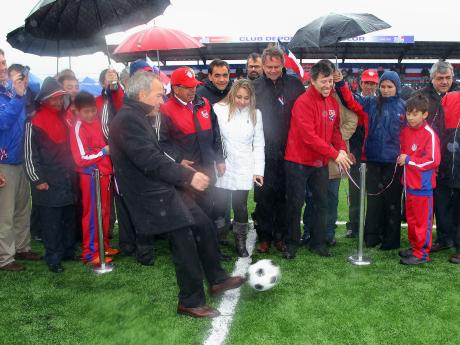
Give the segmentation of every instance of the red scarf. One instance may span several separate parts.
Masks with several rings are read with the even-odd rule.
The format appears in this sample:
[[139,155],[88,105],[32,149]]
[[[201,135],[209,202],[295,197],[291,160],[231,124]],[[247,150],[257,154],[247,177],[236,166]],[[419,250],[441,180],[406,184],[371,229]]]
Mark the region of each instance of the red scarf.
[[68,135],[68,131],[64,121],[59,110],[50,107],[45,105],[41,105],[39,110],[32,119],[31,121],[33,125],[41,129],[54,143],[59,144],[63,143],[67,141]]

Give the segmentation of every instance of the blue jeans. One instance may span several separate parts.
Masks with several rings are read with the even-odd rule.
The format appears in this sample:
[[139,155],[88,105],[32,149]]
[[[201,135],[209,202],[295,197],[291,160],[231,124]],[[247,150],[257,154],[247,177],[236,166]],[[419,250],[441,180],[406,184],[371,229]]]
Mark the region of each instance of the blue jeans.
[[[327,221],[327,225],[326,240],[329,242],[333,240],[335,236],[336,223],[338,216],[338,209],[340,178],[336,179],[329,179],[328,188],[328,204]],[[303,217],[304,228],[304,232],[302,238],[304,240],[310,239],[310,230],[311,230],[313,214],[312,213],[313,205],[313,201],[312,194],[309,187],[307,182],[306,190],[305,207]]]

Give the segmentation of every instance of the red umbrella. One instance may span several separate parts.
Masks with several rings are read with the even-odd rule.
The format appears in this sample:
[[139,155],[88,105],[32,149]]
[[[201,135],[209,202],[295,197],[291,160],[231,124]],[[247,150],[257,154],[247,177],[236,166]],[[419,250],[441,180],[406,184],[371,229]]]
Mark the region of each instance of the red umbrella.
[[114,54],[118,54],[142,52],[156,51],[165,50],[182,49],[199,48],[204,46],[194,38],[178,30],[165,28],[154,26],[132,34],[123,40],[114,51]]

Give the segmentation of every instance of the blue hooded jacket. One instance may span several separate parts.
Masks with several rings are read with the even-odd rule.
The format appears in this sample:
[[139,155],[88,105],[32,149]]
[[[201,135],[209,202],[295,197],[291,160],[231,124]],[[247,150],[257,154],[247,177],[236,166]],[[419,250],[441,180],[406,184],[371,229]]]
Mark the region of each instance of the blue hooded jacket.
[[0,164],[5,164],[18,165],[23,163],[23,146],[24,130],[26,119],[26,96],[19,97],[14,95],[14,91],[9,87],[0,86]]
[[370,162],[395,163],[400,151],[400,131],[401,127],[404,122],[405,108],[405,101],[400,97],[401,85],[400,79],[397,73],[392,71],[386,71],[381,75],[379,84],[388,79],[396,85],[396,95],[389,97],[381,97],[382,104],[378,104],[379,98],[375,96],[365,97],[355,94],[354,98],[358,103],[358,105],[346,102],[347,97],[346,93],[351,93],[343,80],[336,84],[336,90],[346,106],[357,113],[361,113],[364,111],[367,115],[368,121],[367,132],[364,150],[366,160]]

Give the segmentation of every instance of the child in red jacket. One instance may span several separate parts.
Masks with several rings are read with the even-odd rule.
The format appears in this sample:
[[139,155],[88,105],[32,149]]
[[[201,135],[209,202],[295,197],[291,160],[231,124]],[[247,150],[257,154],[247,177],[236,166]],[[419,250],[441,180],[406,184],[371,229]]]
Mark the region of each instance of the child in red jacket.
[[106,142],[97,112],[96,99],[90,94],[86,92],[80,92],[76,97],[74,102],[77,119],[71,132],[70,138],[72,154],[80,175],[80,185],[83,207],[82,225],[83,235],[82,245],[83,245],[82,259],[83,263],[89,263],[93,265],[100,265],[98,242],[98,236],[96,208],[95,178],[94,173],[95,169],[99,169],[100,173],[100,182],[102,211],[104,240],[104,245],[106,256],[106,263],[111,261],[110,257],[119,253],[117,249],[110,248],[108,235],[110,215],[110,182],[113,171],[112,165],[109,155],[109,148]]
[[399,252],[401,264],[410,265],[424,264],[430,260],[429,254],[432,242],[433,210],[433,190],[436,186],[436,170],[440,163],[440,149],[439,140],[435,132],[425,121],[428,115],[428,99],[422,95],[418,95],[409,99],[406,104],[406,113],[407,127],[403,128],[400,135],[401,153],[397,161],[400,166],[404,166],[404,173],[403,182],[406,193],[406,215],[408,226],[408,238],[411,244],[411,248]]

